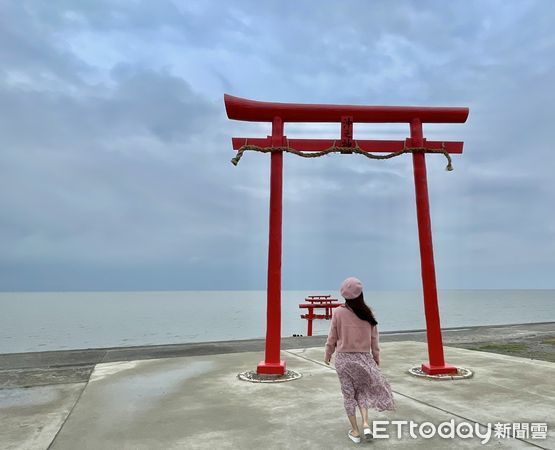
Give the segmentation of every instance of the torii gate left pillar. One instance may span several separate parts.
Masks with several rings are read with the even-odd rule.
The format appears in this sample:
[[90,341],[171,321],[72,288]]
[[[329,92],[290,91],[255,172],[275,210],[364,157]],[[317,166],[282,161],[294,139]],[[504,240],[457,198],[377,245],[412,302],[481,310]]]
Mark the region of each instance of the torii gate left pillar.
[[[283,152],[271,152],[270,183],[269,243],[268,254],[267,295],[267,325],[265,355],[265,360],[260,362],[257,367],[257,374],[271,374],[284,375],[286,368],[286,362],[280,359],[281,327],[281,275],[282,245],[282,206]],[[271,146],[276,147],[284,145],[283,122],[280,117],[273,117],[272,126]]]

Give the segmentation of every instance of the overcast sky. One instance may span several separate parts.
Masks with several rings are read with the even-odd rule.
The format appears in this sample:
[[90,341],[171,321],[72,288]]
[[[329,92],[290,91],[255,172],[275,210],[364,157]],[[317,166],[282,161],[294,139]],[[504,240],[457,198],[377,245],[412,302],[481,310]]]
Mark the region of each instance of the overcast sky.
[[[466,124],[424,126],[427,139],[464,140],[464,154],[453,156],[454,171],[447,173],[443,155],[428,155],[427,162],[437,280],[440,289],[555,288],[555,134],[555,3],[551,1],[232,1],[0,1],[0,290],[82,290],[265,289],[268,239],[269,155],[247,153],[236,168],[232,164],[231,136],[267,136],[270,125],[228,121],[223,104],[223,93],[265,101],[383,105],[467,106],[471,111]],[[284,157],[283,289],[336,290],[345,276],[358,275],[369,289],[420,289],[421,281],[411,156],[373,162],[355,154],[305,160],[289,154]],[[355,138],[403,139],[409,135],[407,125],[355,125]],[[338,124],[290,124],[284,129],[288,137],[339,137]]]

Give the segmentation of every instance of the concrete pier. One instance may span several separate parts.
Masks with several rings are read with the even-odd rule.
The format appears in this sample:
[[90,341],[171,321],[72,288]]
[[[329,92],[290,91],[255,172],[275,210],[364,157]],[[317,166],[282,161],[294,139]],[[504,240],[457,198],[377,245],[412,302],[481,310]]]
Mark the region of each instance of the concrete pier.
[[[290,368],[303,374],[301,379],[285,383],[257,384],[237,380],[237,373],[255,368],[263,353],[263,341],[236,341],[232,342],[0,355],[0,449],[112,449],[255,448],[312,448],[337,449],[353,445],[345,435],[349,427],[334,367],[323,364],[323,337],[284,339],[282,355]],[[453,419],[456,423],[467,422],[485,432],[489,423],[548,423],[547,439],[520,437],[496,438],[493,432],[485,446],[492,448],[555,448],[555,363],[454,347],[464,342],[531,336],[554,335],[555,323],[479,327],[445,330],[445,354],[451,363],[473,369],[474,377],[465,380],[441,381],[421,379],[408,374],[407,369],[427,359],[425,334],[418,330],[408,333],[381,333],[382,372],[390,380],[398,410],[385,412],[370,411],[370,420],[412,420],[418,423],[429,422],[436,425]],[[478,437],[458,439],[411,437],[406,427],[398,439],[394,427],[388,426],[390,437],[363,444],[381,448],[476,448],[482,446]]]

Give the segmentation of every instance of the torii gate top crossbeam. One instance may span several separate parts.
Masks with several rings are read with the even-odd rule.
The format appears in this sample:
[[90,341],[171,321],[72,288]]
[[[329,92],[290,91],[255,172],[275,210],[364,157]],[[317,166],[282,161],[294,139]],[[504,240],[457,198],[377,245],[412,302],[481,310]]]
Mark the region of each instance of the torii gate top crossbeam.
[[[353,124],[357,122],[374,123],[409,123],[412,127],[416,122],[420,128],[423,123],[464,123],[468,117],[469,109],[464,107],[369,106],[353,105],[330,105],[279,103],[256,101],[224,94],[224,100],[228,118],[243,121],[273,122],[278,118],[282,130],[284,122],[341,122],[341,137],[337,142],[341,147],[358,147],[365,152],[398,152],[415,145],[410,138],[402,141],[382,140],[353,140]],[[262,147],[280,146],[284,145],[302,151],[311,152],[324,150],[336,145],[336,140],[322,139],[288,139],[282,133],[280,137],[255,138],[233,137],[232,146],[237,151],[247,144]],[[422,138],[418,145],[437,150],[443,149],[448,153],[462,154],[463,150],[463,142],[431,141]]]
[[410,106],[373,106],[351,105],[303,104],[255,101],[225,94],[224,101],[228,118],[236,120],[262,122],[272,122],[277,115],[284,122],[341,122],[342,117],[349,116],[353,122],[366,123],[409,123],[418,118],[421,123],[464,123],[467,119],[470,109],[463,107],[432,107]]

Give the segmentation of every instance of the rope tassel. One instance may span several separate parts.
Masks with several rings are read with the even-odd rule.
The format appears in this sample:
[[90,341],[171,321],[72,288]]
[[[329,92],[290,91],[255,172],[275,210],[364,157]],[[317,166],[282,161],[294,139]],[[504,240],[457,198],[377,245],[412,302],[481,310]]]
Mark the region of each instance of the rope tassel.
[[333,153],[355,153],[363,155],[370,159],[384,160],[399,156],[406,153],[418,152],[429,153],[442,153],[446,158],[448,163],[446,167],[447,172],[453,170],[452,162],[450,154],[445,149],[444,143],[441,149],[432,149],[424,147],[405,147],[400,151],[391,153],[384,155],[377,155],[363,151],[355,142],[355,147],[338,147],[335,144],[329,148],[322,151],[314,152],[305,152],[299,151],[290,147],[261,147],[254,145],[250,145],[246,144],[239,148],[235,157],[231,159],[231,163],[235,166],[239,163],[245,151],[252,151],[264,153],[281,152],[288,152],[304,158],[314,158],[319,157]]

